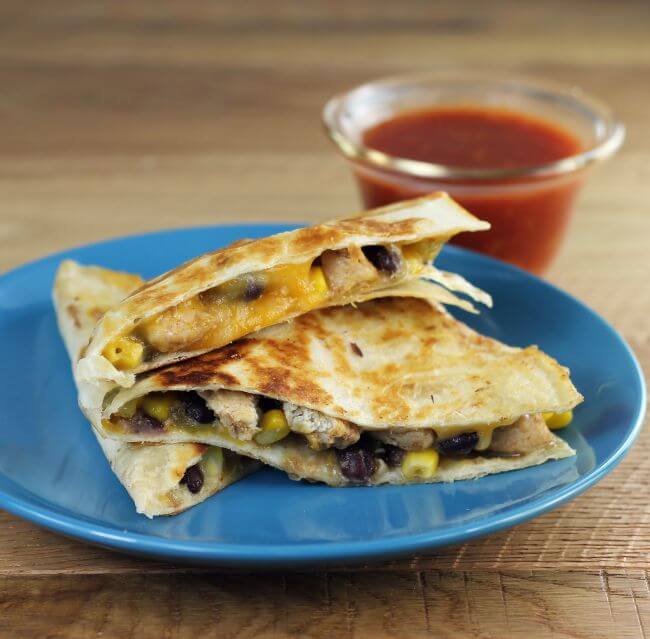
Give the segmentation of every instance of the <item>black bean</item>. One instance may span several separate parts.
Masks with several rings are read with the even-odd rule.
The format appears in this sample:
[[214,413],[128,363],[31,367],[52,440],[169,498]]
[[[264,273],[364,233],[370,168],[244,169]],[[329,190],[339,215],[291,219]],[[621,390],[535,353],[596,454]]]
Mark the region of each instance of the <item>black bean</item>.
[[378,245],[369,245],[361,248],[364,254],[377,270],[392,274],[396,273],[399,269],[401,264],[401,257],[397,251],[391,250],[384,246]]
[[384,449],[383,458],[388,466],[392,468],[400,466],[403,460],[405,455],[405,451],[399,447],[388,444],[384,444]]
[[342,450],[336,450],[336,453],[342,474],[348,479],[356,483],[366,483],[377,469],[377,462],[372,452],[355,445]]
[[204,476],[201,469],[198,465],[194,465],[187,468],[183,477],[180,481],[180,484],[185,484],[190,492],[194,494],[198,493],[203,486],[204,480]]
[[192,391],[192,392],[183,393],[182,398],[184,411],[187,417],[198,423],[205,424],[213,422],[215,418],[214,412],[208,407],[206,403],[197,393]]
[[247,275],[245,278],[245,286],[242,294],[242,298],[247,301],[252,301],[259,298],[264,291],[265,287],[263,281],[253,275]]
[[137,411],[129,421],[134,432],[139,433],[145,433],[153,431],[159,431],[164,429],[163,424],[156,419],[146,414],[141,411]]
[[478,442],[479,437],[477,432],[470,432],[466,433],[461,433],[445,439],[439,439],[436,445],[439,452],[448,455],[467,455],[472,451]]
[[273,409],[282,409],[282,404],[279,400],[264,396],[259,396],[259,406],[262,412],[266,412]]

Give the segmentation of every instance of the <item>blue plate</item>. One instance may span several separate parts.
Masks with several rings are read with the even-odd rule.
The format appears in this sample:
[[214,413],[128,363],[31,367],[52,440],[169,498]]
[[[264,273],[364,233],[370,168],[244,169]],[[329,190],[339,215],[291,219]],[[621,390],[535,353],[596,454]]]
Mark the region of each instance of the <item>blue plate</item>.
[[493,295],[495,307],[477,317],[458,312],[459,317],[481,332],[520,347],[534,342],[571,369],[573,380],[585,397],[572,425],[560,433],[578,451],[576,457],[522,470],[449,485],[336,489],[292,481],[279,472],[265,468],[180,516],[150,520],[136,514],[132,502],[109,468],[87,424],[78,409],[69,363],[56,327],[50,296],[54,272],[63,257],[153,276],[189,258],[239,238],[265,235],[288,229],[284,224],[201,228],[162,232],[115,240],[71,250],[22,267],[0,278],[0,332],[4,349],[0,361],[0,508],[63,534],[122,551],[177,561],[252,567],[318,564],[388,558],[461,542],[511,526],[561,505],[601,479],[621,460],[640,430],[645,404],[645,390],[639,365],[621,337],[596,314],[568,295],[522,271],[477,254],[446,247],[437,264],[460,273]]

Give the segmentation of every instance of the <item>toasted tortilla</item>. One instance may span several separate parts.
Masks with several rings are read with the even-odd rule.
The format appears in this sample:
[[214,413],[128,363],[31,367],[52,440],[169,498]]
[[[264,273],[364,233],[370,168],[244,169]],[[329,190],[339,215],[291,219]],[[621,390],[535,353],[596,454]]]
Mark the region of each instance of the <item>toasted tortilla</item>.
[[[204,343],[203,339],[170,350],[156,351],[154,355],[140,358],[132,367],[116,367],[107,353],[124,336],[129,337],[155,322],[164,313],[175,313],[179,306],[199,299],[199,295],[250,274],[268,273],[275,268],[311,263],[325,252],[346,249],[360,251],[360,247],[383,245],[407,245],[425,241],[434,243],[436,252],[449,237],[460,232],[486,230],[490,224],[477,219],[465,211],[445,194],[439,193],[424,198],[383,208],[361,216],[329,222],[256,240],[244,240],[222,249],[197,258],[145,284],[121,303],[104,315],[98,323],[77,367],[77,379],[81,387],[82,406],[89,409],[114,386],[129,387],[135,382],[136,375],[144,371],[189,358],[225,345],[230,341]],[[345,304],[364,299],[376,289],[395,287],[395,280],[384,277],[361,288],[345,292],[328,291],[325,297],[308,308],[298,309],[288,306],[287,310],[272,314],[273,320],[260,319],[256,329],[287,320],[312,308]],[[186,332],[191,323],[174,319],[164,331],[167,343],[172,344]],[[405,267],[400,274],[401,281],[417,279],[418,275]],[[425,277],[435,280],[438,273],[429,270]]]
[[[141,444],[122,442],[103,437],[93,429],[102,448],[113,470],[133,500],[137,511],[149,517],[176,514],[202,501],[256,468],[256,464],[251,460],[230,454],[219,475],[206,475],[203,487],[195,495],[179,483],[188,468],[200,462],[209,449],[210,445],[197,443]],[[143,280],[138,276],[95,267],[83,267],[71,261],[61,263],[55,279],[53,295],[59,327],[71,360],[75,363],[81,349],[87,342],[93,327],[105,312],[142,284]]]
[[[536,347],[514,348],[479,334],[451,316],[444,308],[419,299],[391,297],[340,307],[322,309],[266,329],[216,351],[145,374],[131,388],[118,391],[104,409],[100,419],[107,420],[128,401],[151,392],[170,390],[237,390],[290,402],[348,421],[367,430],[430,428],[440,435],[487,424],[511,424],[524,414],[569,411],[583,399],[571,382],[568,370]],[[198,434],[194,429],[192,434],[162,431],[146,436],[157,441],[183,441]],[[124,435],[128,439],[140,435]]]

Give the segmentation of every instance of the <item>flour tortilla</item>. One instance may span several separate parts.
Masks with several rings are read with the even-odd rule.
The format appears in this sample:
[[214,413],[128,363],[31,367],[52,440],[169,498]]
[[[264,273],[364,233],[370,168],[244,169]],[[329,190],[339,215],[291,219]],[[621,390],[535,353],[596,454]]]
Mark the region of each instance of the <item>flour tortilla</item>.
[[[364,430],[432,428],[442,437],[483,424],[510,424],[527,413],[565,412],[583,400],[571,382],[568,371],[533,345],[525,349],[514,348],[480,335],[452,317],[442,307],[409,297],[390,297],[343,307],[321,309],[259,332],[222,349],[143,375],[133,387],[119,391],[103,412],[106,419],[131,399],[156,391],[210,390],[227,389],[259,394],[310,408],[361,426]],[[313,451],[302,437],[292,435],[270,447],[235,439],[220,426],[199,426],[191,432],[154,432],[146,437],[159,441],[185,441],[189,438],[218,445],[285,471],[293,478],[320,481],[337,487],[351,484],[341,472],[334,450]],[[548,443],[529,453],[515,456],[480,454],[466,458],[442,458],[436,474],[426,481],[454,481],[523,468],[574,455],[574,451],[560,438],[552,434]],[[380,468],[369,483],[410,484],[400,469]],[[124,435],[126,439],[143,435]]]
[[[270,327],[221,349],[142,375],[132,388],[119,390],[105,408],[101,419],[107,419],[129,400],[152,392],[170,390],[235,390],[274,398],[352,422],[366,430],[430,428],[442,435],[484,424],[511,424],[523,415],[547,412],[561,413],[573,408],[583,399],[570,380],[569,371],[535,346],[515,348],[479,334],[451,316],[443,307],[409,297],[389,297],[346,306],[316,310],[285,323]],[[191,435],[159,431],[150,435],[159,441],[183,441]]]
[[[187,469],[200,461],[209,448],[207,444],[192,443],[142,444],[122,442],[103,437],[93,429],[102,448],[113,470],[135,503],[137,511],[149,517],[176,514],[202,501],[256,468],[256,464],[250,460],[229,455],[220,475],[206,475],[203,488],[194,495],[183,485],[178,484]],[[104,313],[144,282],[138,276],[95,267],[83,267],[70,260],[61,264],[55,279],[53,295],[59,327],[71,360],[75,363],[81,349],[87,342],[93,327]]]
[[[223,249],[199,257],[145,284],[113,309],[106,313],[98,323],[76,369],[82,408],[91,418],[106,394],[116,386],[128,388],[135,383],[136,375],[149,369],[189,358],[226,344],[214,344],[209,348],[189,347],[167,353],[159,353],[153,361],[144,361],[130,371],[118,370],[103,354],[105,348],[115,339],[134,330],[146,320],[223,283],[245,274],[262,271],[279,266],[302,263],[315,259],[327,250],[394,243],[413,243],[426,240],[444,241],[460,232],[486,230],[490,225],[475,218],[442,192],[421,199],[376,210],[362,216],[328,222],[256,240],[243,240]],[[374,291],[365,291],[364,294],[350,293],[330,296],[326,302],[327,306],[359,301]],[[435,280],[438,273],[429,270],[425,277]],[[295,314],[288,312],[280,321],[291,319]],[[377,288],[389,286],[384,282],[375,284]],[[456,278],[455,283],[464,288],[460,279]]]

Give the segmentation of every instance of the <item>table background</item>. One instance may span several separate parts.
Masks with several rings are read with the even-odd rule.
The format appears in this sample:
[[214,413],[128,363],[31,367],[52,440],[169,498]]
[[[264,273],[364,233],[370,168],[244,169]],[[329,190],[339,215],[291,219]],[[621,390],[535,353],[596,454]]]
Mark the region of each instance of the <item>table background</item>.
[[[646,2],[467,2],[201,2],[145,1],[117,3],[62,0],[0,3],[0,271],[60,249],[108,237],[166,227],[248,220],[312,221],[355,210],[358,198],[346,167],[321,133],[319,111],[328,96],[375,76],[454,65],[510,70],[581,85],[608,102],[628,125],[628,139],[621,153],[591,179],[580,201],[568,242],[548,277],[596,309],[618,327],[650,371],[650,215],[650,4]],[[0,512],[0,637],[195,637],[199,636],[420,637],[645,637],[650,630],[650,503],[650,433],[646,432],[614,474],[564,508],[500,534],[432,554],[378,566],[315,573],[254,575],[213,574],[132,559],[61,538]]]

